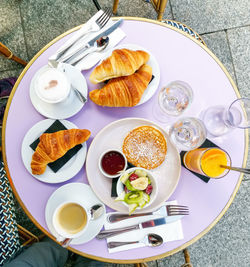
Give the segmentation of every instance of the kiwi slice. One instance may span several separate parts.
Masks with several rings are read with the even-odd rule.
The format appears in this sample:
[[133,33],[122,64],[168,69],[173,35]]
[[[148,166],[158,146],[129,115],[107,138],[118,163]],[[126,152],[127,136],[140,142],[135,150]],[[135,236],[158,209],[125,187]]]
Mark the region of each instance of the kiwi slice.
[[142,199],[143,201],[143,192],[141,191],[136,191],[128,193],[127,193],[124,198],[124,201],[128,204],[138,204],[139,206],[139,203]]
[[136,191],[138,190],[134,188],[131,184],[129,180],[126,180],[125,184],[128,190],[131,191]]

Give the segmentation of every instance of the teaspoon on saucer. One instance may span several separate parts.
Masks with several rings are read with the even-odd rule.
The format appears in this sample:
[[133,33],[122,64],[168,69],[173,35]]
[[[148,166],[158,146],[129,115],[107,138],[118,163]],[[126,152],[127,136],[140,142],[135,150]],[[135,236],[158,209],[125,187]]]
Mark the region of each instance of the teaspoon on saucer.
[[112,241],[107,243],[108,248],[114,248],[125,245],[141,243],[144,243],[145,245],[154,247],[159,246],[163,243],[163,240],[161,236],[153,233],[150,233],[147,235],[142,239],[138,241],[122,242],[118,242]]

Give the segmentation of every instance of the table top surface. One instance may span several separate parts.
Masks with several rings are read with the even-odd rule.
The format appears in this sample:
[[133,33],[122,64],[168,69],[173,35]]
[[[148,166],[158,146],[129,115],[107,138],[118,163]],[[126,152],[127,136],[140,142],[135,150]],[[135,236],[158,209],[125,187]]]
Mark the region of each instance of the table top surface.
[[[190,84],[194,92],[194,98],[190,107],[182,116],[189,116],[198,117],[201,111],[212,105],[229,104],[240,95],[231,78],[219,60],[205,47],[189,36],[169,26],[150,20],[127,18],[120,28],[127,34],[120,44],[132,43],[143,47],[151,52],[159,62],[161,77],[158,89],[174,80],[183,80]],[[7,107],[4,123],[3,140],[4,161],[7,167],[8,175],[17,198],[27,214],[38,227],[51,237],[45,221],[45,216],[44,212],[47,201],[52,193],[63,184],[79,182],[88,184],[85,167],[73,178],[65,183],[55,184],[49,184],[43,183],[33,178],[24,167],[21,156],[21,147],[24,136],[33,125],[45,118],[36,111],[32,105],[29,95],[29,88],[32,77],[42,66],[46,65],[48,58],[73,34],[72,31],[54,40],[43,49],[33,58],[20,76],[16,84]],[[151,260],[168,256],[193,243],[210,230],[223,215],[233,200],[243,176],[236,172],[230,172],[225,178],[217,180],[210,180],[207,184],[182,167],[180,179],[176,189],[169,200],[176,200],[180,203],[189,206],[191,214],[182,219],[184,239],[167,243],[157,248],[151,248],[147,247],[109,254],[105,240],[99,241],[94,239],[83,245],[73,245],[69,248],[79,254],[104,261],[121,263],[138,262],[145,260]],[[137,107],[127,108],[112,108],[106,108],[100,107],[89,101],[79,113],[68,119],[80,128],[90,129],[93,137],[86,142],[88,147],[96,134],[106,125],[121,118],[134,117],[144,118],[154,121],[164,128],[167,125],[156,121],[152,114],[152,107],[156,100],[157,93],[147,102]],[[243,131],[238,129],[222,137],[210,139],[230,154],[234,166],[245,166],[247,153],[247,134]],[[87,81],[90,92],[95,86],[87,80],[92,70],[82,72]],[[172,123],[177,119],[170,117],[168,125]]]

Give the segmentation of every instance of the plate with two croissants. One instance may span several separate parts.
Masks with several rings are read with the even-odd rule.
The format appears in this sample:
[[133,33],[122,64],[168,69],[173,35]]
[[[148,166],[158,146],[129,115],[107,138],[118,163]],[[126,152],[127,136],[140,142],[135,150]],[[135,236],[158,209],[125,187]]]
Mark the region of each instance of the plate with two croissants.
[[72,178],[80,171],[84,164],[87,151],[87,146],[86,142],[92,133],[88,129],[78,129],[78,127],[72,123],[66,120],[57,120],[47,119],[37,122],[26,134],[22,143],[21,154],[24,165],[30,174],[39,181],[49,183],[58,183],[66,181]]
[[158,62],[152,53],[140,46],[133,44],[124,44],[111,49],[105,54],[105,58],[99,65],[94,68],[89,77],[90,82],[96,85],[96,88],[89,93],[90,98],[96,105],[111,107],[131,107],[141,105],[150,99],[154,94],[158,88],[160,80],[160,70]]

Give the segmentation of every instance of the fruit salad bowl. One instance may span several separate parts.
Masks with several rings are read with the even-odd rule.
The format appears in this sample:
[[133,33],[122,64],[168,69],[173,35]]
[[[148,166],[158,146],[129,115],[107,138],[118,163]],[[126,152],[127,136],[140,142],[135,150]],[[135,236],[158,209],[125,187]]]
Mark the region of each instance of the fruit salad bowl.
[[128,207],[128,213],[131,214],[136,211],[137,212],[143,211],[144,208],[152,204],[155,199],[157,195],[158,189],[157,183],[155,178],[150,171],[140,167],[135,167],[125,170],[127,171],[122,172],[119,178],[117,184],[117,188],[116,186],[118,196],[114,201],[121,201],[124,205]]

